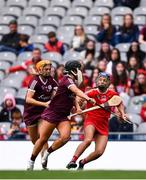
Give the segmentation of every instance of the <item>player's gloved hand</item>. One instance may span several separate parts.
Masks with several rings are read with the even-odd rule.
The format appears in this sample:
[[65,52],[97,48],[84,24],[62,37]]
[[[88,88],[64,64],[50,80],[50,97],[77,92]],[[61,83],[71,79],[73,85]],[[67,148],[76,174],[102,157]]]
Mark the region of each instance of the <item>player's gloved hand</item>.
[[92,104],[95,105],[96,103],[95,99],[91,98],[90,97],[87,101]]

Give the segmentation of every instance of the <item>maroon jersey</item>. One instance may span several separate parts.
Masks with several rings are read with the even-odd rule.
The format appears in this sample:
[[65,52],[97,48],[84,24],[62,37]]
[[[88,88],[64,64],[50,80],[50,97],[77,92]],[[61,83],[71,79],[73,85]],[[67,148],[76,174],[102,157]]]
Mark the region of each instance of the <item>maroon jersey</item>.
[[[28,90],[34,92],[34,94],[33,98],[38,101],[45,102],[49,101],[52,94],[53,90],[57,88],[57,84],[55,80],[50,76],[45,80],[47,81],[43,81],[41,77],[39,76],[35,76],[30,82],[28,88]],[[40,106],[36,106],[29,104],[25,103],[24,110],[24,120],[28,126],[32,121],[34,125],[34,121],[36,120],[36,121],[40,119],[42,111],[43,112],[45,108],[46,107]]]
[[74,81],[67,75],[65,75],[61,80],[59,83],[59,85],[56,94],[52,100],[48,108],[46,108],[42,115],[42,119],[47,120],[51,122],[57,122],[61,120],[66,119],[68,115],[69,115],[74,103],[75,95],[69,88],[70,86],[74,85]]

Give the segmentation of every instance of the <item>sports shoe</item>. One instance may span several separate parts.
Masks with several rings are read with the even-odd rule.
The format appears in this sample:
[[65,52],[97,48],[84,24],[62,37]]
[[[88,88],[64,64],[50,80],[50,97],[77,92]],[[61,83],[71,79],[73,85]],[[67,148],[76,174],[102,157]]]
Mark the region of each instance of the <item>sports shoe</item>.
[[82,159],[81,161],[80,159],[79,164],[78,170],[83,170],[84,169],[84,165],[86,164],[82,163]]
[[27,169],[28,171],[32,171],[34,168],[34,161],[30,160],[28,162]]
[[66,168],[69,169],[78,167],[77,166],[77,165],[74,161],[70,161],[69,164],[67,164]]
[[41,159],[42,167],[44,170],[49,170],[47,168],[47,164],[48,160],[46,160],[46,161],[42,163],[42,161]]
[[47,165],[47,161],[49,154],[47,150],[45,150],[43,155],[41,159],[41,162],[43,169],[46,169]]

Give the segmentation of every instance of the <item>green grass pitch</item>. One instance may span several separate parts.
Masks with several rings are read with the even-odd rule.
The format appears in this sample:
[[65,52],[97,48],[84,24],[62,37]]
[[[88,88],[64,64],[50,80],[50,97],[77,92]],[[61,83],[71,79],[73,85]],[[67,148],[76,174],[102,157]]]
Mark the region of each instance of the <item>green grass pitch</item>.
[[81,171],[60,171],[62,170],[55,171],[52,170],[48,171],[0,171],[0,179],[146,179],[146,171],[107,171],[96,170],[92,171],[85,171],[87,170]]

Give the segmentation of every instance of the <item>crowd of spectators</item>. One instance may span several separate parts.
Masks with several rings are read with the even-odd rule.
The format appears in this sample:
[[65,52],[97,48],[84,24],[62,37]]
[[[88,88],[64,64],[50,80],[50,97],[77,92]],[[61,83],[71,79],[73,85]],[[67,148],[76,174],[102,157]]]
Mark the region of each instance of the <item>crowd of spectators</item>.
[[[146,94],[146,52],[142,51],[139,45],[146,43],[146,26],[140,27],[134,23],[134,19],[132,14],[128,13],[123,16],[123,24],[120,26],[114,26],[112,23],[112,18],[110,14],[103,14],[100,25],[98,26],[97,33],[95,37],[88,36],[85,32],[84,26],[79,24],[74,27],[74,32],[72,40],[69,47],[66,46],[56,33],[55,31],[48,32],[48,41],[44,43],[43,50],[36,47],[29,40],[29,35],[18,33],[18,25],[16,20],[10,21],[9,25],[10,33],[3,35],[3,36],[0,42],[0,52],[13,52],[18,56],[25,52],[32,52],[32,59],[27,59],[19,65],[13,65],[9,68],[5,70],[5,74],[8,75],[22,70],[26,75],[22,81],[21,88],[27,88],[29,82],[35,73],[35,64],[42,59],[42,53],[50,52],[59,54],[63,57],[68,52],[74,52],[78,53],[78,59],[82,65],[84,80],[84,84],[82,84],[81,89],[85,91],[96,87],[96,80],[99,72],[106,72],[110,74],[111,78],[111,83],[110,87],[119,93],[123,97],[131,98],[137,96],[142,96]],[[11,139],[20,137],[24,139],[28,139],[26,127],[23,123],[22,112],[17,108],[16,104],[15,97],[8,93],[4,98],[0,113],[0,122],[10,122],[10,129],[5,133],[4,126],[0,124],[0,139]],[[115,117],[110,122],[110,131],[117,131],[133,131],[133,127],[127,124],[121,125]],[[51,74],[58,83],[63,76],[64,66],[64,61],[59,63],[55,62],[56,66],[52,66]],[[72,121],[73,127],[71,131],[81,133],[82,131],[82,126],[83,116],[76,116]],[[133,3],[129,0],[114,0],[115,6],[126,6],[131,8],[132,10],[139,6],[140,1]],[[122,59],[121,52],[117,46],[119,43],[126,43],[130,45],[126,55],[127,62]],[[140,111],[140,115],[143,122],[146,121],[146,106],[144,102]],[[96,46],[100,44],[99,48]]]

